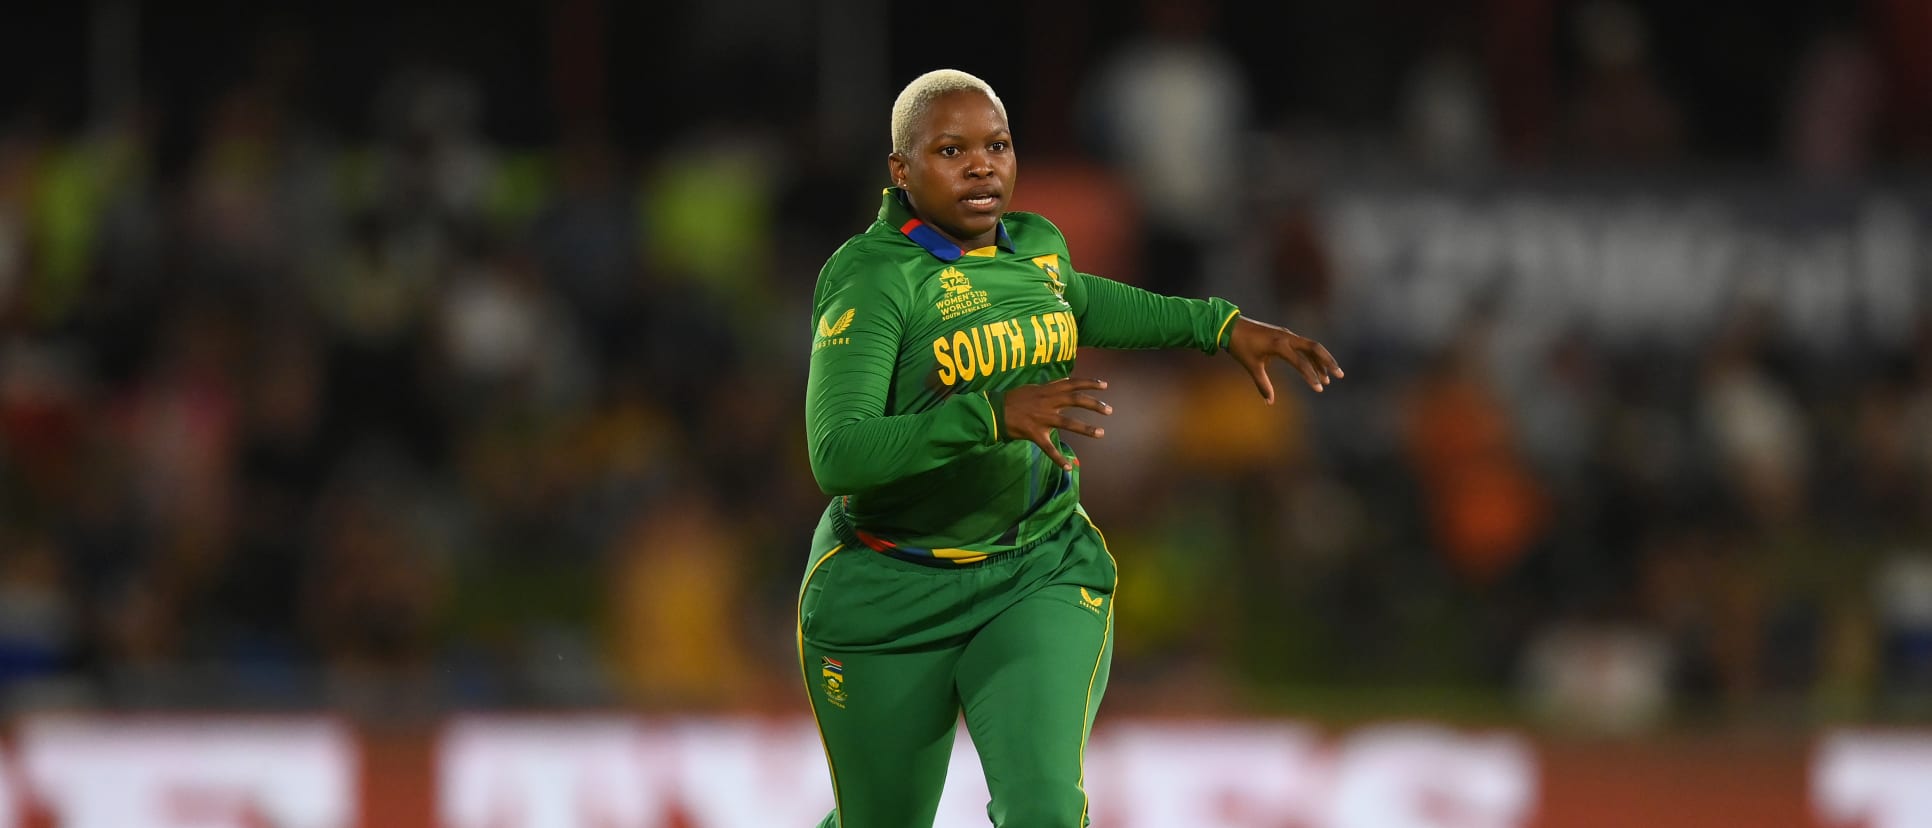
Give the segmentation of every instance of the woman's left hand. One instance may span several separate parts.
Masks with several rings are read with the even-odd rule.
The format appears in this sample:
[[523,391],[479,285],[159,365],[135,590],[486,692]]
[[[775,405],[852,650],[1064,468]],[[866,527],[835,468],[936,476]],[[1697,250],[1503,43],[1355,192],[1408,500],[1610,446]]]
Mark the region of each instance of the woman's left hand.
[[1313,391],[1320,393],[1331,380],[1343,378],[1344,374],[1328,350],[1316,341],[1300,336],[1285,328],[1253,320],[1244,316],[1237,319],[1226,351],[1250,373],[1260,394],[1267,403],[1272,405],[1275,400],[1274,388],[1267,372],[1267,364],[1270,359],[1281,359],[1294,367]]

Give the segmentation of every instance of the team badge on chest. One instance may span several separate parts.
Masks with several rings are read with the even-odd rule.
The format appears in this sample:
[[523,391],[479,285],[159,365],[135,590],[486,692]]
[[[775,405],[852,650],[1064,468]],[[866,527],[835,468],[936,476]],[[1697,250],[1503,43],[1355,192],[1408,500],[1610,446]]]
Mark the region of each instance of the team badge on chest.
[[1067,285],[1060,279],[1059,263],[1057,254],[1049,254],[1032,258],[1032,262],[1042,269],[1046,277],[1046,286],[1053,293],[1063,306],[1069,306],[1064,296]]

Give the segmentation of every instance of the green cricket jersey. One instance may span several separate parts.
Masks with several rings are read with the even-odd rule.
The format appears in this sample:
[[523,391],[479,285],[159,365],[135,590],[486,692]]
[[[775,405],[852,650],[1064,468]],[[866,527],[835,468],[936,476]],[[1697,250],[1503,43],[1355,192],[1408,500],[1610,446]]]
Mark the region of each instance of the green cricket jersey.
[[913,215],[901,191],[888,188],[876,223],[841,246],[822,269],[814,294],[814,341],[807,392],[807,434],[813,475],[863,543],[876,548],[967,563],[1029,544],[1067,521],[1078,502],[1078,461],[1056,432],[1063,453],[1076,464],[1073,472],[1063,471],[1035,444],[1003,437],[1003,393],[1010,388],[1068,377],[1078,346],[1131,349],[1193,347],[1211,354],[1224,345],[1239,310],[1223,299],[1199,300],[1163,296],[1074,270],[1064,236],[1042,216],[1017,211],[1004,214],[995,246],[965,252]]

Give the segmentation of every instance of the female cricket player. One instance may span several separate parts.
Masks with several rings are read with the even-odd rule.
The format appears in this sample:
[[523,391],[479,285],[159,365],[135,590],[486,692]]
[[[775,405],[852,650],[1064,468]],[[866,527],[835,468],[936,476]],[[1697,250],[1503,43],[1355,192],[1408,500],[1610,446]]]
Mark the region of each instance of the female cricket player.
[[821,270],[815,292],[806,420],[811,467],[821,489],[833,498],[816,530],[798,600],[799,663],[829,762],[835,806],[820,828],[906,828],[932,825],[962,710],[992,793],[988,816],[1001,828],[1067,828],[1089,824],[1082,772],[1084,748],[1111,666],[1115,563],[1079,502],[1080,462],[1062,434],[1102,438],[1105,429],[1066,415],[1068,408],[1110,415],[1102,380],[1069,377],[1077,347],[1223,349],[1250,373],[1264,401],[1275,399],[1266,364],[1284,359],[1315,392],[1344,374],[1323,346],[1285,329],[1244,318],[1230,302],[1161,296],[1075,270],[1063,235],[1041,215],[1005,211],[1016,184],[1016,150],[1003,104],[988,84],[962,71],[939,70],[915,78],[898,96],[891,114],[890,178],[876,222],[840,247]]

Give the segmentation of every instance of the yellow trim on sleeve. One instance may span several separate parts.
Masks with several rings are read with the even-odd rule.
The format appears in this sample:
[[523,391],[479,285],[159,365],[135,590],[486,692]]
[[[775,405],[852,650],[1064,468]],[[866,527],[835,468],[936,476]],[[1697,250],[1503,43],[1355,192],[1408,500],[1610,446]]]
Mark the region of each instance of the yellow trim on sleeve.
[[998,412],[994,410],[994,407],[990,400],[990,395],[984,391],[979,392],[982,399],[987,405],[991,421],[993,442],[998,443],[1003,437],[999,423]]
[[1215,337],[1214,343],[1217,348],[1221,348],[1221,337],[1227,331],[1228,327],[1240,314],[1239,308],[1235,308],[1223,322]]

